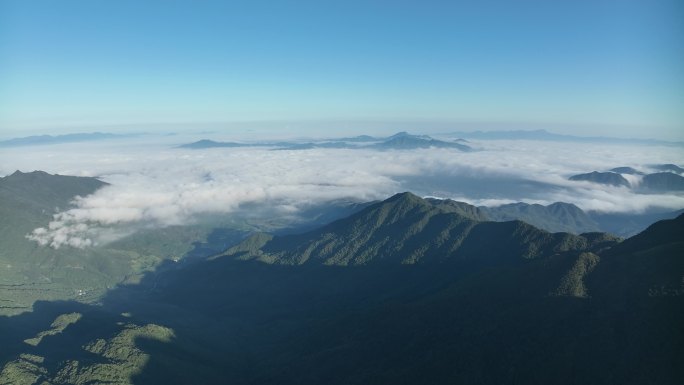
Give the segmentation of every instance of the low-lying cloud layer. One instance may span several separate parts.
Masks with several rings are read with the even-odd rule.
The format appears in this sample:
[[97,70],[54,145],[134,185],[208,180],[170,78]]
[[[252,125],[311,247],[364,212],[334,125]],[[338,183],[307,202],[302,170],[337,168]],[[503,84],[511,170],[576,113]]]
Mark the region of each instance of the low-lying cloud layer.
[[[0,172],[8,174],[17,169],[24,171],[38,170],[69,175],[99,176],[110,185],[89,196],[75,199],[71,209],[57,213],[47,226],[34,231],[28,237],[44,245],[82,247],[105,243],[143,227],[158,227],[189,223],[204,214],[276,216],[295,213],[301,209],[336,199],[363,201],[381,199],[400,191],[457,199],[476,204],[492,205],[521,201],[547,204],[556,201],[571,202],[584,209],[611,212],[639,212],[649,209],[676,210],[684,207],[684,195],[638,195],[626,187],[602,186],[587,182],[567,181],[569,175],[622,166],[641,168],[654,163],[684,163],[681,147],[673,147],[577,144],[525,141],[485,141],[475,144],[481,151],[466,153],[448,149],[428,149],[401,151],[318,149],[294,151],[272,151],[266,148],[223,148],[200,150],[179,149],[158,141],[137,142],[117,141],[84,145],[73,144],[7,151],[3,152]],[[245,212],[246,205],[260,209]]]

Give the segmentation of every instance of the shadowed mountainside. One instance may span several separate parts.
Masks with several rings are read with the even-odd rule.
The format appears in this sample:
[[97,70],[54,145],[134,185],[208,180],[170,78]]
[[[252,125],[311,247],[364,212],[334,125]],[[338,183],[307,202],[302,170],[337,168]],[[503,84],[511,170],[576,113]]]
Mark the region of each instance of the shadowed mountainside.
[[[11,314],[28,310],[36,300],[53,300],[76,299],[83,301],[93,301],[120,282],[135,282],[145,272],[157,266],[163,259],[178,258],[193,250],[193,242],[203,242],[216,226],[199,226],[191,227],[173,226],[162,229],[147,230],[105,246],[83,249],[64,247],[57,249],[41,246],[25,237],[35,229],[47,226],[57,212],[72,207],[71,202],[77,196],[84,197],[108,185],[96,178],[53,175],[40,171],[25,173],[19,171],[0,179],[0,265],[0,314]],[[231,245],[244,237],[244,232],[235,230],[222,238]]]
[[35,300],[55,300],[76,299],[87,302],[95,301],[110,288],[122,282],[137,282],[144,272],[155,268],[164,260],[169,259],[185,263],[185,258],[199,258],[215,254],[240,241],[250,232],[257,230],[284,233],[313,228],[358,211],[367,205],[344,200],[309,206],[303,210],[300,217],[281,219],[236,219],[217,216],[198,217],[194,224],[144,229],[124,238],[97,247],[80,249],[63,246],[58,249],[40,246],[37,242],[27,239],[26,235],[40,227],[47,228],[55,213],[72,208],[72,202],[77,196],[85,197],[108,185],[96,178],[53,175],[40,171],[25,173],[18,171],[0,179],[0,271],[0,314],[13,314],[29,310]]
[[616,186],[621,186],[630,187],[629,181],[619,174],[615,172],[602,172],[594,171],[590,173],[580,174],[571,176],[568,180],[575,181],[587,181],[595,183]]
[[[242,259],[255,259],[266,263],[287,264],[321,263],[327,265],[358,265],[382,263],[398,263],[402,264],[423,263],[453,259],[470,259],[480,256],[498,255],[504,251],[526,258],[535,258],[561,252],[590,250],[595,246],[593,238],[563,233],[548,233],[521,221],[503,222],[479,222],[464,215],[461,206],[425,200],[410,193],[402,193],[394,196],[381,203],[370,206],[356,214],[305,234],[276,237],[265,234],[257,234],[228,250],[223,257],[236,257]],[[497,239],[488,243],[487,239]]]
[[670,172],[662,172],[645,175],[643,178],[639,186],[641,190],[656,192],[671,192],[684,190],[684,177],[680,175]]
[[[577,236],[549,234],[519,222],[480,223],[409,194],[400,194],[322,228],[302,235],[276,237],[257,235],[239,246],[245,250],[258,250],[257,244],[291,245],[305,251],[313,240],[324,240],[327,233],[342,240],[359,233],[368,248],[376,245],[382,234],[411,228],[396,235],[404,242],[388,242],[364,259],[346,259],[366,264],[324,264],[344,260],[313,256],[305,260],[284,254],[281,258],[245,261],[233,252],[183,266],[172,265],[156,274],[150,273],[138,284],[115,288],[98,307],[70,302],[38,302],[32,313],[0,318],[3,370],[0,377],[7,383],[28,377],[55,384],[100,382],[145,384],[224,383],[228,377],[236,384],[465,383],[491,384],[512,383],[541,384],[678,384],[684,377],[682,344],[684,249],[680,236],[684,227],[684,216],[657,223],[643,233],[620,243],[600,233]],[[475,232],[481,232],[475,247],[454,253],[448,258],[435,258],[429,251],[409,265],[403,257],[384,256],[382,247],[410,248],[444,233],[449,244],[461,233],[440,232],[455,222],[472,226],[457,250],[465,247]]]
[[[577,181],[589,181],[595,183],[607,185],[628,187],[639,193],[675,193],[684,190],[684,176],[681,175],[683,169],[673,164],[661,164],[648,166],[652,170],[660,171],[655,173],[648,173],[637,170],[631,167],[616,167],[607,172],[601,172],[595,171],[588,173],[571,176],[568,180]],[[640,176],[634,184],[629,181],[621,174],[628,175]]]
[[589,232],[605,231],[583,211],[578,207],[572,204],[560,202],[556,202],[546,206],[535,204],[517,203],[507,204],[491,208],[485,207],[480,207],[492,221],[500,221],[521,220],[542,229],[552,232],[569,232],[577,234]]

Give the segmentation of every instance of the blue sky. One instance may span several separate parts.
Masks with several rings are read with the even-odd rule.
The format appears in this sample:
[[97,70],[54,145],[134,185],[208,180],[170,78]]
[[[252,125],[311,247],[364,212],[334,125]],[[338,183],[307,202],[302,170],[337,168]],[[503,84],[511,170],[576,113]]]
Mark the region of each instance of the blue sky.
[[181,124],[246,121],[409,121],[496,123],[487,127],[514,125],[546,126],[567,133],[649,137],[684,140],[684,6],[679,0],[469,1],[210,1],[0,0],[0,133],[77,131],[102,126],[137,124]]

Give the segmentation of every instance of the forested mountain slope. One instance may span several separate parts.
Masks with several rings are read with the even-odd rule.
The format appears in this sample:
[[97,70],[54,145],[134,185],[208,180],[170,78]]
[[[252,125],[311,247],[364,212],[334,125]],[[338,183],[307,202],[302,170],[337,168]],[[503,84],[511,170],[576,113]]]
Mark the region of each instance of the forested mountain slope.
[[483,223],[410,194],[400,194],[341,220],[305,234],[284,236],[256,235],[228,251],[203,261],[148,274],[140,284],[123,286],[109,292],[101,307],[69,302],[38,302],[31,313],[0,318],[1,377],[5,383],[44,381],[53,384],[105,382],[120,384],[148,384],[225,383],[226,379],[238,384],[468,383],[473,384],[679,384],[684,378],[683,290],[684,246],[681,239],[684,217],[657,223],[639,235],[620,243],[606,234],[551,234],[520,222]]

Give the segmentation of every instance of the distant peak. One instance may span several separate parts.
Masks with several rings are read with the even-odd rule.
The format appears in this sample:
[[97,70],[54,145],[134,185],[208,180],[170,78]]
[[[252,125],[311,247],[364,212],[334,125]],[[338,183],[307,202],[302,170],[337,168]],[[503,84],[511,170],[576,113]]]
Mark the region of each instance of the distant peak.
[[414,194],[410,192],[401,192],[403,193],[398,193],[389,198],[384,201],[386,202],[394,202],[423,201],[423,199]]
[[402,192],[394,194],[390,199],[394,198],[395,197],[415,197],[417,198],[418,196],[408,191],[404,191],[406,192]]
[[571,203],[556,201],[558,202],[554,202],[548,205],[547,207],[555,207],[553,206],[562,207],[577,207],[577,206]]
[[415,138],[428,139],[432,139],[427,135],[421,135],[411,134],[405,131],[401,131],[387,138],[387,139],[406,138]]
[[409,134],[409,133],[405,131],[402,131],[388,137],[387,136],[387,140],[397,139],[402,138],[407,138],[416,137],[415,135]]
[[36,170],[29,172],[24,173],[19,170],[16,170],[13,174],[9,175],[13,177],[32,176],[38,176],[49,175],[48,173],[44,171]]

